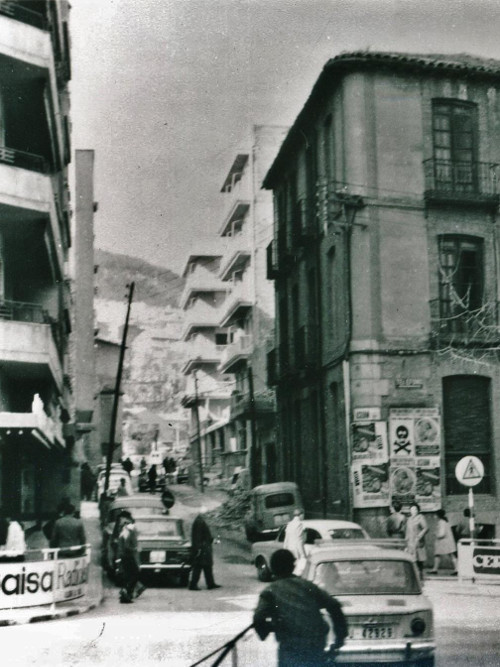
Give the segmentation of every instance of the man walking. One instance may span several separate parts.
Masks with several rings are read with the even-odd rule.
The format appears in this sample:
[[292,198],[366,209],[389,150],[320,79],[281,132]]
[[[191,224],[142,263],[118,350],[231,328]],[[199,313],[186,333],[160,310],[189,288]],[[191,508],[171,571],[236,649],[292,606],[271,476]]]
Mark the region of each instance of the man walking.
[[279,644],[278,655],[278,667],[318,667],[326,664],[325,646],[329,628],[320,611],[325,608],[331,618],[335,635],[334,648],[340,648],[344,643],[347,632],[347,622],[338,601],[313,583],[294,575],[295,558],[291,552],[285,549],[280,549],[271,556],[270,566],[276,580],[261,593],[253,619],[255,629],[260,639],[264,640],[273,631]]
[[124,510],[119,514],[122,521],[120,533],[118,539],[118,547],[117,552],[118,556],[117,563],[122,579],[122,586],[119,599],[121,603],[132,603],[134,598],[134,591],[136,598],[143,593],[146,587],[139,582],[140,570],[140,564],[137,535],[134,520],[130,512]]
[[[60,548],[58,558],[69,558],[83,555],[86,542],[86,536],[84,526],[82,520],[75,517],[75,506],[68,502],[63,509],[63,515],[55,521],[52,531],[49,544],[51,548]],[[69,548],[78,546],[82,546],[82,550],[73,549]]]
[[213,551],[212,547],[213,539],[209,528],[205,520],[204,515],[207,511],[206,507],[202,505],[199,513],[193,522],[191,534],[193,565],[191,576],[191,582],[189,586],[189,590],[199,591],[198,583],[201,573],[203,570],[207,589],[215,589],[221,587],[214,582],[213,569]]

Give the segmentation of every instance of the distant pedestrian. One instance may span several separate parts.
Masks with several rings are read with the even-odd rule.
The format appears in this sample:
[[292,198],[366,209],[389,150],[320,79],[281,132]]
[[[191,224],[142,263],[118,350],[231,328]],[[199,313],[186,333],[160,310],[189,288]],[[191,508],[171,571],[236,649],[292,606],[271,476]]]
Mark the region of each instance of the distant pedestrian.
[[[75,507],[70,502],[63,508],[63,516],[57,519],[54,524],[50,541],[50,547],[59,549],[58,558],[66,558],[81,556],[85,552],[86,536],[84,526],[81,519],[75,517]],[[70,549],[70,547],[76,547],[81,545],[82,549]]]
[[420,506],[415,502],[410,505],[410,515],[407,520],[406,525],[406,531],[405,535],[407,544],[406,548],[417,565],[421,581],[423,577],[424,566],[427,559],[425,537],[428,531],[428,527],[425,519],[420,511]]
[[196,591],[200,590],[198,586],[198,582],[202,571],[203,571],[207,589],[215,589],[221,587],[214,582],[213,569],[213,550],[212,545],[213,541],[213,537],[204,517],[207,511],[206,507],[202,505],[199,513],[193,522],[191,534],[191,543],[193,564],[189,589]]
[[402,512],[402,505],[398,500],[394,500],[390,508],[390,516],[387,518],[386,527],[387,534],[389,538],[404,540],[406,531],[406,517]]
[[434,562],[433,569],[428,573],[437,574],[442,556],[449,556],[452,562],[454,570],[452,574],[457,575],[456,543],[444,509],[440,509],[436,512],[438,519],[436,529],[434,548]]
[[341,648],[347,635],[347,623],[339,602],[324,590],[313,583],[294,575],[295,558],[289,550],[281,549],[272,554],[270,563],[271,569],[276,578],[260,595],[253,619],[255,629],[260,639],[264,640],[273,631],[279,644],[278,653],[278,667],[317,667],[327,664],[325,648],[329,627],[322,614],[323,608],[327,612],[333,625],[335,636],[334,648]]
[[463,517],[460,521],[455,528],[455,534],[457,542],[461,539],[471,539],[470,522],[471,513],[470,508],[465,508],[463,511]]
[[25,560],[26,543],[25,540],[24,530],[21,524],[17,521],[6,516],[7,530],[5,543],[0,548],[0,562],[20,562]]
[[134,469],[134,465],[130,458],[128,456],[126,459],[122,461],[122,465],[123,469],[129,474],[129,477]]
[[284,548],[289,550],[294,555],[295,561],[295,574],[300,575],[305,566],[306,559],[305,544],[305,533],[303,521],[303,511],[297,508],[294,511],[293,519],[288,523],[285,529]]
[[156,491],[157,475],[156,465],[152,465],[149,470],[148,473],[148,477],[149,487],[150,493],[155,493]]
[[120,480],[120,483],[116,491],[116,496],[119,497],[124,497],[129,495],[128,491],[125,484],[125,478],[122,477]]
[[117,554],[117,564],[120,574],[122,586],[119,595],[119,599],[121,603],[132,603],[134,599],[143,593],[146,588],[143,584],[139,582],[140,572],[140,561],[139,556],[137,534],[134,520],[130,512],[124,510],[120,513],[121,525],[121,529],[118,537]]
[[81,499],[88,501],[92,500],[92,497],[95,485],[96,480],[95,476],[87,462],[84,462],[81,467],[80,479],[81,489]]

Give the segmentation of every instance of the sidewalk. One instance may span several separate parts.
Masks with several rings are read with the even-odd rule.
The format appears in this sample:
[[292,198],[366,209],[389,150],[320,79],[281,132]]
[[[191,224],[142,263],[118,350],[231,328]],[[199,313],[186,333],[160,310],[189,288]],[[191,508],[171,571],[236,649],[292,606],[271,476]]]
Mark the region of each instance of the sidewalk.
[[[99,564],[100,555],[99,551],[101,536],[97,503],[93,502],[82,502],[81,514],[85,527],[87,538],[92,547],[91,560],[87,593],[84,597],[66,602],[59,602],[55,604],[11,609],[0,609],[0,627],[14,625],[39,622],[68,617],[83,613],[95,608],[103,601],[102,569]],[[41,530],[28,535],[26,540],[28,549],[35,549],[48,547],[48,543]]]

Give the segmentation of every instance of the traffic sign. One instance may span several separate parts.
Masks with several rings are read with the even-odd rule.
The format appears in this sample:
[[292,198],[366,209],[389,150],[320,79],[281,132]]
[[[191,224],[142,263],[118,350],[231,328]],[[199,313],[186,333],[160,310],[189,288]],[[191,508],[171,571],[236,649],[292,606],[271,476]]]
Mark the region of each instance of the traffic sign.
[[474,456],[465,456],[458,461],[455,468],[455,475],[458,481],[462,484],[469,487],[475,486],[481,482],[484,476],[484,466],[480,459]]

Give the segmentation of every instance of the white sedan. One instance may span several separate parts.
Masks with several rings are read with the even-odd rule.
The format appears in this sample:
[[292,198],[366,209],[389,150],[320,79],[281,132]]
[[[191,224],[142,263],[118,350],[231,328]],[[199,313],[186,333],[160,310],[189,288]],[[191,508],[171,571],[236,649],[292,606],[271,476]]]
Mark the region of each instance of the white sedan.
[[[308,556],[318,543],[334,543],[338,540],[370,540],[369,534],[358,524],[353,522],[340,520],[317,519],[303,521],[305,536],[305,551]],[[272,554],[279,549],[283,548],[284,543],[286,526],[282,526],[276,538],[272,540],[252,543],[252,560],[257,570],[257,575],[260,581],[270,581],[272,576],[269,564]]]

